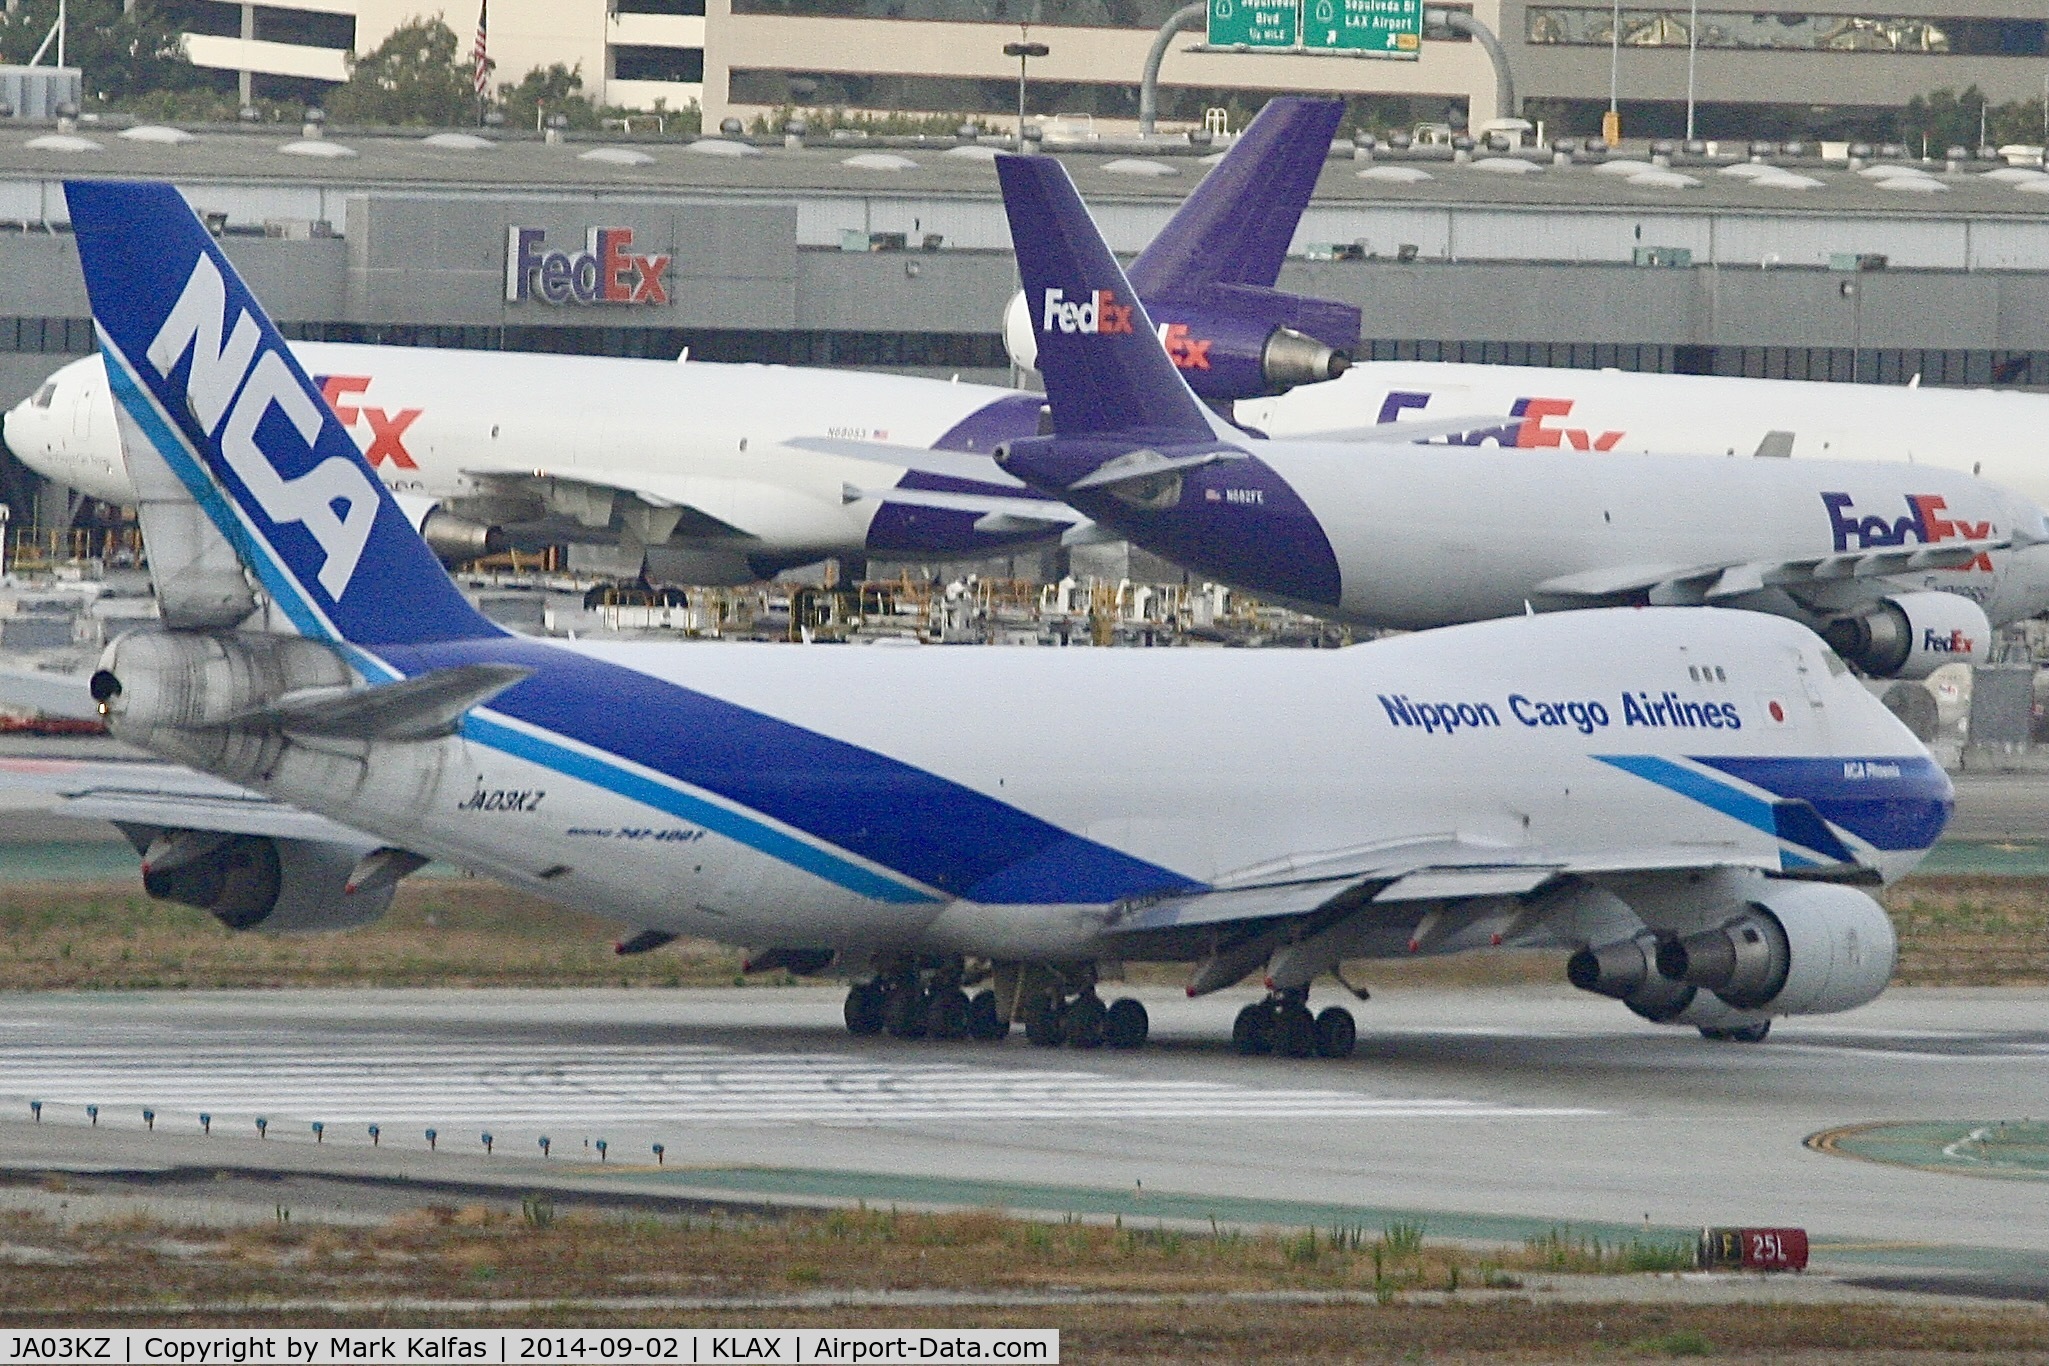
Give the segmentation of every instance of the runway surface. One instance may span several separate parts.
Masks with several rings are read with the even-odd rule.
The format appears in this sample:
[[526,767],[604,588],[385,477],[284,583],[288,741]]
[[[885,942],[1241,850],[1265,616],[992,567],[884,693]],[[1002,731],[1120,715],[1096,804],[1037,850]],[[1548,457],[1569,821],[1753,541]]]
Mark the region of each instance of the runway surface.
[[[223,1164],[342,1169],[415,1179],[597,1182],[616,1189],[1113,1210],[1199,1218],[1205,1208],[1244,1222],[1298,1222],[1348,1210],[1423,1212],[1438,1236],[1476,1227],[1461,1215],[1676,1229],[1712,1224],[1800,1224],[1824,1238],[1912,1262],[1931,1243],[2001,1251],[1992,1262],[2049,1265],[2049,1184],[1849,1160],[1802,1146],[1816,1132],[1881,1121],[1987,1122],[2049,1115],[2049,991],[1897,990],[1850,1017],[1782,1022],[1765,1046],[1721,1044],[1643,1024],[1609,1002],[1560,990],[1387,991],[1360,1008],[1361,1053],[1345,1063],[1236,1058],[1224,1042],[1237,1000],[1149,994],[1157,1043],[1138,1054],[1050,1052],[1026,1046],[852,1041],[838,1025],[838,992],[800,988],[720,991],[175,993],[0,996],[0,1163]],[[28,1100],[44,1101],[44,1123],[28,1125]]]

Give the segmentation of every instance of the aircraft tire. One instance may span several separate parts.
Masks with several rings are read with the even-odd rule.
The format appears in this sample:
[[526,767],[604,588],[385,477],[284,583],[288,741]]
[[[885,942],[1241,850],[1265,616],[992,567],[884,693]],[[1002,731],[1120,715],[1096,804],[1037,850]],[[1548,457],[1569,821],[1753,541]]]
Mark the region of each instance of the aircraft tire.
[[1350,1012],[1343,1007],[1331,1006],[1317,1014],[1314,1021],[1315,1037],[1315,1050],[1318,1056],[1331,1059],[1350,1058],[1356,1046],[1357,1036],[1356,1024]]
[[1071,1047],[1086,1050],[1100,1047],[1104,1043],[1107,1011],[1100,999],[1093,995],[1083,995],[1069,1002],[1061,1011],[1061,1031],[1066,1043]]
[[1242,1055],[1259,1056],[1273,1052],[1274,1014],[1271,1004],[1263,1001],[1245,1005],[1235,1018],[1232,1033],[1233,1048]]
[[1120,998],[1108,1007],[1104,1031],[1105,1041],[1110,1048],[1117,1050],[1134,1050],[1144,1046],[1149,1034],[1149,1016],[1143,1004],[1134,998]]
[[926,1037],[943,1041],[957,1041],[969,1037],[971,1004],[965,992],[957,988],[941,988],[933,991],[926,1012]]
[[1063,1043],[1062,1014],[1056,1003],[1042,1001],[1031,1007],[1026,1014],[1025,1023],[1026,1037],[1033,1045],[1046,1048],[1057,1048]]
[[847,1030],[855,1037],[872,1037],[880,1034],[884,1027],[885,992],[875,982],[861,982],[853,985],[848,991],[843,1012]]
[[1306,1006],[1296,1001],[1287,1001],[1276,1011],[1272,1028],[1274,1052],[1281,1056],[1294,1059],[1308,1058],[1316,1054],[1317,1038],[1316,1022]]
[[1723,1028],[1700,1027],[1699,1031],[1705,1039],[1718,1042],[1761,1043],[1768,1037],[1771,1026],[1770,1019],[1749,1025]]
[[926,1015],[928,1004],[925,992],[915,983],[898,983],[888,989],[884,1010],[885,1028],[892,1037],[908,1040],[922,1038],[926,1030]]
[[1010,1034],[1010,1024],[1001,1018],[995,991],[985,989],[977,994],[968,1002],[968,1036],[978,1041],[995,1042],[1004,1040]]

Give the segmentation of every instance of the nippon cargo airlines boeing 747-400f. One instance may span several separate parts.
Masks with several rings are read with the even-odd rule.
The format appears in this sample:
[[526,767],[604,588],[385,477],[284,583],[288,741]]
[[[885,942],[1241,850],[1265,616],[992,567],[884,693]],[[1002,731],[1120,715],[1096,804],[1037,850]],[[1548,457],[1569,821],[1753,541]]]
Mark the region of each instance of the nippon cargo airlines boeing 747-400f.
[[[361,833],[354,862],[208,824],[183,829],[158,805],[160,887],[248,924],[288,898],[300,925],[341,920],[431,856],[660,934],[710,936],[795,967],[853,976],[845,1017],[853,1032],[999,1038],[1020,1018],[1037,1042],[1137,1047],[1148,1031],[1142,1004],[1099,994],[1099,963],[1186,961],[1193,994],[1263,975],[1271,994],[1239,1013],[1234,1036],[1244,1050],[1344,1055],[1355,1037],[1348,1012],[1308,1008],[1309,984],[1347,959],[1522,943],[1572,946],[1571,979],[1654,1020],[1754,1040],[1780,1015],[1853,1009],[1884,989],[1896,956],[1887,915],[1863,889],[1910,870],[1944,827],[1953,792],[1926,752],[1810,631],[1768,616],[1707,610],[1605,610],[1521,617],[1328,651],[837,648],[556,641],[517,637],[479,615],[456,590],[198,219],[170,186],[72,182],[67,193],[163,615],[109,645],[89,686],[114,734],[165,758]],[[1047,335],[1053,440],[1140,449],[1203,411],[1133,302],[1129,326]],[[1049,193],[1052,162],[999,162],[1026,279],[1071,281],[1074,298],[1115,268],[1078,206]]]
[[[1038,429],[1042,397],[1012,389],[849,371],[301,342],[291,348],[385,484],[445,559],[467,560],[507,544],[597,543],[644,551],[649,574],[672,583],[744,584],[821,558],[974,558],[1078,530],[1075,514],[1055,501],[792,444],[800,437],[976,452]],[[1188,371],[1220,401],[1338,374],[1358,333],[1358,310],[1271,289],[1344,107],[1337,100],[1273,100],[1133,265]],[[6,417],[5,442],[19,459],[46,477],[102,500],[128,506],[136,497],[119,452],[102,360],[96,356],[68,364]]]

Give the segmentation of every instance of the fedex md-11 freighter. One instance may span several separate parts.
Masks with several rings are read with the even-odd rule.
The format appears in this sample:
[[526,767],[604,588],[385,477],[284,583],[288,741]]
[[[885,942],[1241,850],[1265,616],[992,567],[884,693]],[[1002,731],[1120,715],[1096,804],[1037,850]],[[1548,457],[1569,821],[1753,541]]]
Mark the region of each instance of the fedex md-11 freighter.
[[[1098,994],[1099,963],[1187,961],[1195,994],[1262,974],[1271,994],[1239,1014],[1234,1037],[1248,1051],[1348,1053],[1354,1022],[1340,1006],[1310,1013],[1309,984],[1345,959],[1516,943],[1574,946],[1572,980],[1652,1018],[1727,1038],[1761,1038],[1775,1015],[1850,1009],[1882,991],[1895,959],[1886,913],[1858,886],[1900,876],[1924,854],[1947,820],[1952,791],[1926,753],[1809,631],[1765,616],[1709,611],[1597,611],[1512,619],[1328,652],[837,649],[541,641],[505,633],[461,599],[201,224],[169,186],[72,183],[67,189],[164,617],[108,646],[91,688],[120,738],[382,840],[351,866],[281,846],[168,828],[155,848],[200,902],[260,924],[265,896],[343,921],[428,857],[444,858],[553,899],[664,933],[702,935],[855,977],[846,1016],[854,1032],[999,1037],[1019,1018],[1039,1042],[1136,1047],[1147,1034],[1143,1006]],[[1054,430],[1102,429],[1101,404],[1126,415],[1125,441],[1194,399],[1152,337],[1061,335],[1049,376]],[[1034,192],[1006,160],[1004,182],[1026,272],[1086,280],[1108,259],[1086,218]]]
[[[291,350],[400,505],[446,560],[457,563],[505,547],[569,543],[617,547],[659,581],[737,585],[820,560],[977,558],[1086,529],[1065,505],[1017,490],[876,462],[880,444],[975,454],[1039,429],[1040,395],[982,385],[824,369],[299,342]],[[1344,108],[1340,100],[1272,100],[1133,265],[1193,377],[1217,403],[1340,374],[1358,334],[1358,310],[1272,289]],[[6,445],[35,472],[94,498],[125,506],[136,496],[120,453],[104,365],[97,355],[67,364],[5,418]],[[804,446],[805,440],[866,442],[863,459]],[[1113,299],[1100,307],[1113,320],[1122,310]]]

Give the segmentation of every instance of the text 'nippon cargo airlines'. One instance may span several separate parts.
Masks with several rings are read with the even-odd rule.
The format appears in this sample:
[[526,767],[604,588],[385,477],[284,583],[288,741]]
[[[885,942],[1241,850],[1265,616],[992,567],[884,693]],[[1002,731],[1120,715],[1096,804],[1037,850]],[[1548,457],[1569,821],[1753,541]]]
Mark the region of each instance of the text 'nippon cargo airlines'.
[[[791,443],[807,438],[985,453],[1003,440],[1038,431],[1041,396],[985,386],[851,371],[296,342],[293,353],[430,544],[452,562],[513,544],[600,543],[646,552],[646,571],[659,580],[703,584],[747,583],[823,558],[957,558],[987,555],[1077,529],[1078,518],[1064,506],[1031,494],[874,463],[875,444],[863,459]],[[1160,311],[1165,338],[1199,385],[1220,401],[1339,374],[1358,335],[1358,310],[1271,289],[1343,108],[1337,100],[1273,100],[1133,266]],[[36,472],[93,497],[127,506],[135,494],[120,456],[102,361],[95,356],[66,366],[6,418],[7,446]],[[517,292],[542,266],[519,258],[509,263],[508,293]]]
[[[1726,1038],[1760,1039],[1776,1015],[1852,1009],[1884,989],[1896,955],[1887,915],[1859,886],[1902,875],[1945,825],[1953,793],[1925,751],[1810,631],[1764,615],[1698,610],[1592,611],[1521,617],[1322,652],[866,648],[544,641],[505,633],[463,600],[203,226],[170,186],[72,182],[66,189],[164,616],[109,645],[90,688],[119,738],[366,834],[380,844],[353,864],[165,824],[160,854],[201,902],[290,897],[302,924],[338,919],[431,855],[659,933],[703,935],[856,978],[845,1013],[854,1032],[999,1038],[1020,1018],[1037,1042],[1137,1047],[1148,1033],[1143,1005],[1100,995],[1099,963],[1187,961],[1195,994],[1263,973],[1271,994],[1239,1014],[1234,1038],[1247,1051],[1342,1055],[1353,1046],[1351,1015],[1307,1006],[1310,983],[1345,959],[1518,943],[1573,946],[1572,980],[1651,1018]],[[1052,446],[1140,448],[1202,408],[1152,337],[1049,334]],[[998,163],[1025,278],[1127,285],[1056,163],[1007,157]],[[1078,726],[1062,697],[1116,723]]]

